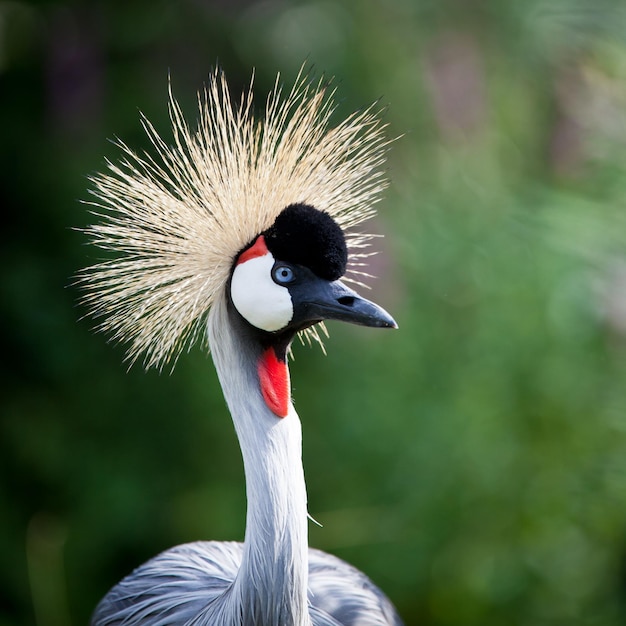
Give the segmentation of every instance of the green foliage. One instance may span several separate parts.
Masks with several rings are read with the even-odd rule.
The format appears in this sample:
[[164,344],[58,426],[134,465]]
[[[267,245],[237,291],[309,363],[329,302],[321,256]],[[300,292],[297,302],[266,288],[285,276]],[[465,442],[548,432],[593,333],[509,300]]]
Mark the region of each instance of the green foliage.
[[373,228],[386,236],[372,260],[373,297],[393,313],[401,327],[394,333],[330,325],[329,355],[297,346],[292,371],[296,403],[304,425],[304,456],[311,513],[324,527],[311,526],[311,545],[334,552],[367,572],[395,600],[408,625],[616,625],[625,623],[626,520],[626,100],[626,12],[619,0],[347,1],[200,3],[95,3],[0,2],[1,203],[3,208],[1,302],[4,355],[0,449],[0,625],[66,626],[83,623],[107,588],[156,552],[186,540],[243,538],[246,499],[239,450],[210,359],[198,348],[181,359],[173,375],[125,371],[122,350],[108,345],[85,321],[70,277],[96,255],[73,228],[87,224],[87,176],[118,155],[106,139],[118,136],[137,149],[147,146],[138,121],[138,107],[162,130],[167,129],[167,72],[189,120],[194,118],[195,94],[210,66],[220,60],[237,92],[247,84],[253,67],[260,102],[280,69],[288,82],[306,58],[318,72],[338,76],[341,116],[381,96],[391,136],[402,135],[390,149],[391,186]]

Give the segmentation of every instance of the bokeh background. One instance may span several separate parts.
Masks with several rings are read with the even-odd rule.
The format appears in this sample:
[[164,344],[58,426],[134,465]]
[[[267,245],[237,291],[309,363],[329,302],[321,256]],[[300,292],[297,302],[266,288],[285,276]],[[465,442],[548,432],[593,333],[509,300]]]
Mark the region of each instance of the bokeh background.
[[33,2],[2,0],[0,4],[0,143],[2,392],[0,431],[0,626],[77,626],[85,623],[103,592],[140,563],[173,544],[200,539],[242,539],[246,498],[240,453],[210,359],[199,347],[182,357],[173,375],[125,368],[122,350],[93,333],[70,277],[98,256],[76,229],[87,224],[88,177],[120,154],[109,140],[117,136],[138,150],[148,146],[139,124],[139,110],[167,137],[167,74],[189,120],[195,120],[196,94],[216,61],[224,68],[236,94],[248,86],[253,67],[258,103],[262,103],[279,70],[288,84],[305,60],[317,75],[335,76],[340,98],[337,118],[379,99],[394,142],[389,159],[390,186],[372,229],[379,234],[371,295],[395,315],[401,330],[391,333],[331,325],[326,358],[319,349],[296,346],[292,375],[304,432],[304,457],[311,513],[324,527],[311,526],[311,544],[339,555],[368,573],[396,603],[407,624],[485,626],[625,625],[626,621],[626,8],[622,0],[319,0],[254,2],[242,0]]

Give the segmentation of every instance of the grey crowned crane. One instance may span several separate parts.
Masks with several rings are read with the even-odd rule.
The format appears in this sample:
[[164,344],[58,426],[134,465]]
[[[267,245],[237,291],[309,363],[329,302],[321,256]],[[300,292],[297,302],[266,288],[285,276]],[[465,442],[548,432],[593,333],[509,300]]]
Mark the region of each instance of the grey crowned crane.
[[364,574],[335,557],[308,547],[306,491],[301,456],[301,424],[290,398],[288,355],[296,334],[321,343],[317,324],[329,318],[372,327],[396,328],[392,316],[339,281],[343,275],[357,283],[370,236],[353,230],[355,226],[373,215],[373,207],[386,183],[380,171],[387,145],[378,115],[371,107],[331,128],[332,96],[323,83],[311,84],[303,73],[285,98],[278,82],[267,100],[263,121],[258,121],[252,111],[252,87],[235,106],[222,73],[215,71],[199,101],[199,127],[190,131],[170,91],[169,104],[174,140],[169,147],[145,118],[141,120],[157,155],[138,155],[120,142],[125,158],[92,179],[95,211],[101,222],[88,228],[93,243],[116,254],[86,270],[80,279],[86,290],[85,300],[105,331],[129,344],[128,357],[131,362],[142,356],[146,367],[175,363],[178,354],[208,328],[208,343],[243,453],[248,505],[244,542],[196,542],[172,548],[145,563],[109,591],[94,611],[92,626],[240,625],[273,626],[401,625],[391,602]]

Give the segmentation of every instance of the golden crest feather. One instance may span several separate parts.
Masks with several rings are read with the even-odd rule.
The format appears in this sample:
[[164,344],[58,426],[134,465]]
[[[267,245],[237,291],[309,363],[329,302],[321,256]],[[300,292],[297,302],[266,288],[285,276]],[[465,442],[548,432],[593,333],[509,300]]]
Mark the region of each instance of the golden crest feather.
[[[357,279],[370,235],[348,231],[371,216],[386,181],[381,169],[388,143],[378,112],[372,107],[353,114],[332,128],[333,94],[322,81],[312,84],[302,70],[288,96],[283,98],[279,77],[267,101],[263,120],[257,120],[253,112],[252,84],[235,107],[222,71],[213,71],[204,92],[199,97],[199,121],[196,129],[191,131],[169,87],[169,108],[174,144],[168,145],[144,116],[141,121],[156,153],[139,155],[118,140],[125,157],[117,164],[108,162],[108,172],[92,177],[95,213],[102,221],[85,229],[94,245],[114,252],[116,257],[89,267],[78,278],[86,292],[84,300],[95,317],[102,318],[99,329],[109,332],[114,339],[129,343],[127,357],[132,363],[143,355],[145,367],[162,367],[203,334],[208,310],[225,287],[237,253],[273,223],[279,213],[291,203],[302,202],[328,212],[346,232],[349,254],[348,279]],[[310,338],[322,342],[314,328]]]

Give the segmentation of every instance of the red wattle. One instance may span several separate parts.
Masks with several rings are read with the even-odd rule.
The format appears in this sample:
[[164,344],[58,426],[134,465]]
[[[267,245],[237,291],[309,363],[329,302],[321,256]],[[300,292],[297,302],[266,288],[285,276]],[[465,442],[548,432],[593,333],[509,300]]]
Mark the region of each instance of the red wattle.
[[268,348],[262,355],[259,361],[257,369],[262,394],[268,408],[278,417],[285,418],[289,411],[290,389],[289,371],[286,362],[277,358],[274,348]]

